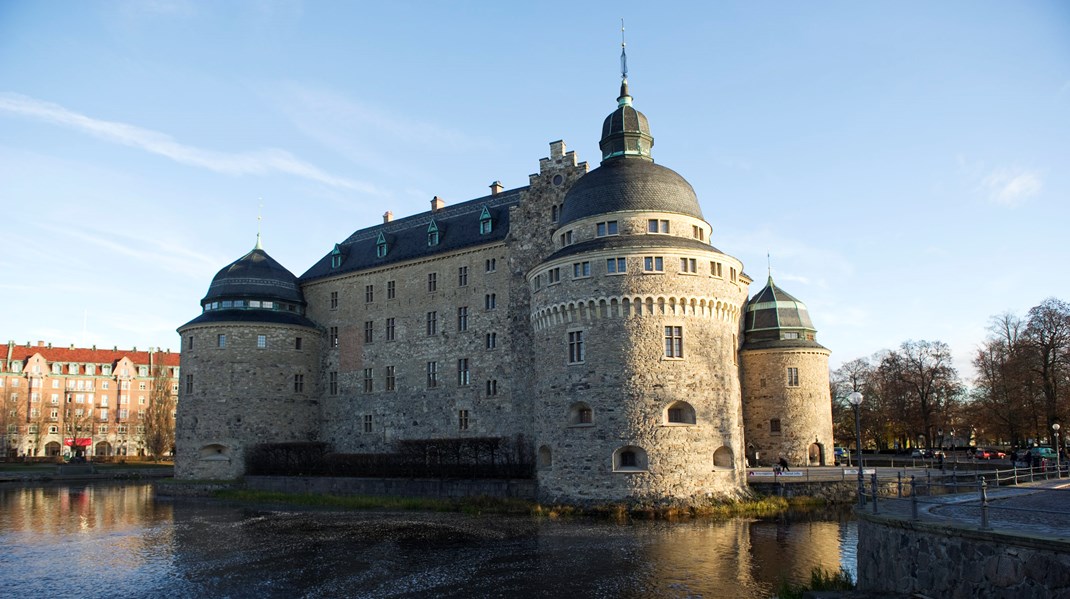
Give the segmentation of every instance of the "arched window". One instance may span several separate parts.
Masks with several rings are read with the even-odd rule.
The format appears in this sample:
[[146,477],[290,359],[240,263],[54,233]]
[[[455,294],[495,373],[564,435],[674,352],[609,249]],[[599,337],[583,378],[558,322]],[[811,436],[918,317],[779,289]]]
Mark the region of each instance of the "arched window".
[[664,422],[668,424],[683,425],[692,425],[696,424],[696,416],[694,408],[687,401],[677,401],[670,404],[666,409],[664,415]]
[[647,470],[647,454],[642,448],[635,446],[624,446],[616,450],[613,455],[613,470],[616,472],[642,472]]
[[549,469],[552,468],[552,452],[548,445],[543,445],[538,449],[537,467],[541,470]]
[[230,461],[229,448],[221,444],[209,444],[204,446],[200,450],[200,459],[210,461]]
[[734,455],[731,449],[726,446],[721,446],[713,453],[713,468],[716,470],[730,470],[734,469]]
[[576,402],[571,405],[569,411],[569,426],[589,426],[593,425],[593,412],[589,405],[584,402]]

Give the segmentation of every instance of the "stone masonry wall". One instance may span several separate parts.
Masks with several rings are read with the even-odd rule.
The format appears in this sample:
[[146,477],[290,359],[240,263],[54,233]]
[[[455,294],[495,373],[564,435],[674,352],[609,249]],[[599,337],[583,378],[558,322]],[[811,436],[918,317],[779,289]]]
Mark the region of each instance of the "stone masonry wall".
[[[316,330],[303,327],[245,323],[215,323],[190,326],[182,330],[181,377],[177,412],[175,472],[177,478],[225,479],[239,477],[244,471],[244,451],[254,444],[316,440],[318,427],[317,382],[320,336]],[[302,390],[296,390],[294,378],[298,373],[304,377]],[[258,335],[266,336],[265,348],[257,347]],[[301,350],[295,349],[298,336],[302,339]],[[220,348],[219,335],[225,335],[225,344]]]
[[[779,456],[784,456],[790,464],[796,466],[833,464],[833,436],[828,367],[829,351],[815,348],[746,350],[741,352],[743,397],[743,408],[748,457],[753,465],[768,465],[776,462]],[[789,367],[798,368],[798,386],[788,386],[787,371]],[[772,419],[780,419],[780,432],[773,431],[771,425]]]
[[925,596],[952,599],[970,599],[981,597],[988,599],[1043,599],[1070,596],[1070,544],[1064,539],[1045,539],[1020,536],[859,513],[858,588],[863,591],[903,594],[919,593]]

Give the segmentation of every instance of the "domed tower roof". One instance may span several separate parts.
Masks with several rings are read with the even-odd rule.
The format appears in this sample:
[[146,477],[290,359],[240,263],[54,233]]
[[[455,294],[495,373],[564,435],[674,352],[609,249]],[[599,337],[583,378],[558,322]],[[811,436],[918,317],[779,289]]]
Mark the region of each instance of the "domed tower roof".
[[561,225],[583,218],[611,212],[634,210],[679,213],[702,219],[702,213],[694,190],[686,180],[674,171],[654,163],[651,156],[653,142],[647,118],[632,107],[626,79],[622,84],[617,109],[605,119],[600,144],[603,154],[601,165],[579,179],[566,194],[560,221]]
[[307,326],[316,326],[304,314],[306,304],[296,276],[268,255],[260,246],[259,235],[254,249],[222,269],[214,277],[205,296],[201,301],[202,314],[182,327],[209,322],[258,322]]
[[767,285],[746,303],[744,334],[744,349],[759,349],[777,347],[823,347],[815,341],[816,330],[810,318],[805,304],[775,285],[770,275]]

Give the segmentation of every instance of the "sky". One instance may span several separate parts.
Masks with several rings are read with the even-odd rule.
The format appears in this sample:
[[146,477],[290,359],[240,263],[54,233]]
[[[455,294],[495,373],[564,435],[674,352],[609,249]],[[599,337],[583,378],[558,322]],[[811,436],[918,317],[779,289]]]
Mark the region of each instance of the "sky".
[[176,328],[196,316],[214,273],[253,248],[259,227],[265,251],[298,276],[355,230],[380,223],[386,209],[398,217],[425,211],[436,194],[451,204],[483,196],[496,179],[508,189],[524,186],[553,141],[562,140],[594,169],[602,120],[614,109],[619,88],[620,18],[625,20],[631,95],[650,121],[655,161],[680,173],[696,190],[716,248],[741,259],[758,293],[770,269],[777,284],[806,304],[833,366],[914,340],[946,341],[964,377],[992,317],[1007,312],[1022,315],[1049,296],[1070,300],[1070,243],[1070,2],[581,2],[566,4],[495,2],[188,1],[172,0],[57,2],[3,0],[0,14],[0,340],[180,350]]

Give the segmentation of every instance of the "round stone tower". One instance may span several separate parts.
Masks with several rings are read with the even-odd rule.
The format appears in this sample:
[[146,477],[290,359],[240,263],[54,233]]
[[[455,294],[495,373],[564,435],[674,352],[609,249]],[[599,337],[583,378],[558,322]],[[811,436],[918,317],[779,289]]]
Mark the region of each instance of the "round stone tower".
[[742,411],[737,359],[737,341],[748,282],[739,261],[710,246],[711,227],[704,219],[693,188],[677,173],[652,162],[653,140],[646,117],[635,109],[624,81],[616,110],[605,119],[600,145],[603,157],[601,165],[579,179],[565,195],[561,218],[553,235],[556,250],[527,275],[532,294],[532,323],[536,355],[534,425],[540,499],[544,501],[691,504],[738,494],[744,485]]
[[268,255],[261,247],[258,239],[255,249],[218,272],[201,302],[203,313],[178,329],[182,342],[176,437],[176,478],[230,479],[244,474],[244,459],[247,448],[260,443],[313,440],[319,414],[314,399],[319,376],[320,332],[304,314],[306,304],[295,276]]
[[770,275],[766,286],[747,303],[741,356],[743,377],[743,405],[748,458],[753,465],[774,463],[781,457],[796,466],[833,464],[833,434],[828,363],[829,351],[815,340],[816,331],[804,304],[775,285]]

